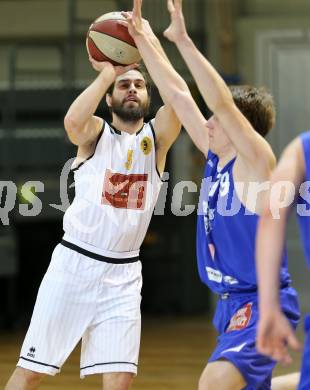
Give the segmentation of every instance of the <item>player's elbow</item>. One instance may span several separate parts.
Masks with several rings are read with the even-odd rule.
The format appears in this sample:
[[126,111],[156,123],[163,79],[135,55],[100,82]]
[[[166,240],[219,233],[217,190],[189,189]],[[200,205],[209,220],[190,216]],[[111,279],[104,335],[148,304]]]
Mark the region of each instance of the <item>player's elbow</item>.
[[180,90],[178,89],[173,92],[171,96],[171,100],[170,104],[178,115],[178,113],[184,113],[186,109],[187,110],[189,106],[189,101],[193,99],[192,98],[190,92],[186,90]]
[[67,113],[64,119],[64,125],[66,132],[71,131],[77,128],[77,124],[74,115]]
[[184,80],[176,80],[176,82],[168,88],[165,88],[162,92],[161,90],[161,94],[167,104],[171,105],[174,109],[176,105],[177,104],[185,99],[186,99],[187,95],[190,95],[190,92]]
[[75,119],[73,115],[67,114],[64,119],[64,127],[69,139],[73,144],[78,145],[77,136],[79,132],[79,128]]
[[223,112],[224,115],[228,112],[232,112],[234,110],[238,109],[234,102],[234,101],[231,95],[226,95],[224,96],[218,96],[214,103],[209,105],[209,109],[216,115],[221,118]]

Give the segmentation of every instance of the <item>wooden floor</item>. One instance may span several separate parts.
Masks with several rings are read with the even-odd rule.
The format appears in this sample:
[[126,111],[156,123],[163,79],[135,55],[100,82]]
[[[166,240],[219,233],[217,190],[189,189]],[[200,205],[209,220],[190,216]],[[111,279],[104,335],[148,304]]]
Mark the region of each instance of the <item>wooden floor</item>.
[[[186,319],[182,318],[168,319],[164,318],[156,319],[144,319],[143,324],[140,359],[139,372],[133,386],[133,390],[192,390],[196,389],[199,376],[215,343],[216,335],[209,320],[204,317]],[[100,376],[90,376],[83,380],[79,379],[79,348],[77,348],[63,367],[61,374],[54,377],[48,377],[40,388],[44,390],[63,389],[69,390],[100,389]],[[5,383],[15,365],[24,335],[20,333],[16,334],[2,334],[0,336],[0,389],[3,389]],[[289,367],[277,367],[274,374],[282,374],[297,371],[300,363],[300,354],[294,354],[294,364]]]

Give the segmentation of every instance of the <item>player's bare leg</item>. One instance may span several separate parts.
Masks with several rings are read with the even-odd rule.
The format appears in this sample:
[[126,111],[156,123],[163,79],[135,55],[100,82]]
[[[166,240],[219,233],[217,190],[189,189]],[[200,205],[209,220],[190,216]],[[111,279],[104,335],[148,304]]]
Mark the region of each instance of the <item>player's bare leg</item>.
[[123,373],[113,373],[103,374],[103,390],[130,390],[134,375],[131,373],[125,372]]
[[300,374],[299,372],[295,372],[290,374],[279,376],[272,379],[271,385],[271,389],[274,390],[293,390],[297,389],[298,384],[300,380]]
[[30,370],[19,367],[17,367],[14,371],[5,388],[5,390],[33,390],[37,389],[41,382],[45,374],[38,373]]
[[231,363],[227,361],[222,360],[210,363],[206,366],[200,378],[199,383],[198,390],[240,390],[245,387],[246,383],[243,377],[237,368]]

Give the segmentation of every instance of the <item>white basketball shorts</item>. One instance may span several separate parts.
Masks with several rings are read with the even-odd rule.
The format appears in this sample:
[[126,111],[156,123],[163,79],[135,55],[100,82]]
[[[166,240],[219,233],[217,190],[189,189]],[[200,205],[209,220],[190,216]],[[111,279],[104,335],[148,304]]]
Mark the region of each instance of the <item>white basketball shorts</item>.
[[43,279],[39,290],[30,325],[22,347],[21,353],[17,366],[37,372],[53,375],[59,372],[63,364],[77,344],[82,338],[81,363],[80,374],[82,379],[85,375],[115,372],[130,372],[136,374],[140,342],[141,322],[140,308],[142,280],[140,261],[122,264],[115,264],[98,261],[59,244],[54,250],[49,268]]

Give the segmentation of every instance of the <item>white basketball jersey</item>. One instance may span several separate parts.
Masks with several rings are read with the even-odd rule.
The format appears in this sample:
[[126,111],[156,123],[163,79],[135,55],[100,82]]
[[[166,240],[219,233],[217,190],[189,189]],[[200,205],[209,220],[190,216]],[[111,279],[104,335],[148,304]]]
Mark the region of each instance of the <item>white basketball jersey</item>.
[[134,134],[118,131],[105,122],[104,128],[99,137],[95,151],[93,155],[74,169],[75,183],[75,197],[71,205],[67,210],[64,216],[65,239],[80,245],[84,243],[84,247],[95,252],[112,257],[125,257],[137,255],[147,230],[158,196],[162,182],[159,176],[156,166],[155,137],[154,131],[150,123],[145,124],[141,130]]

